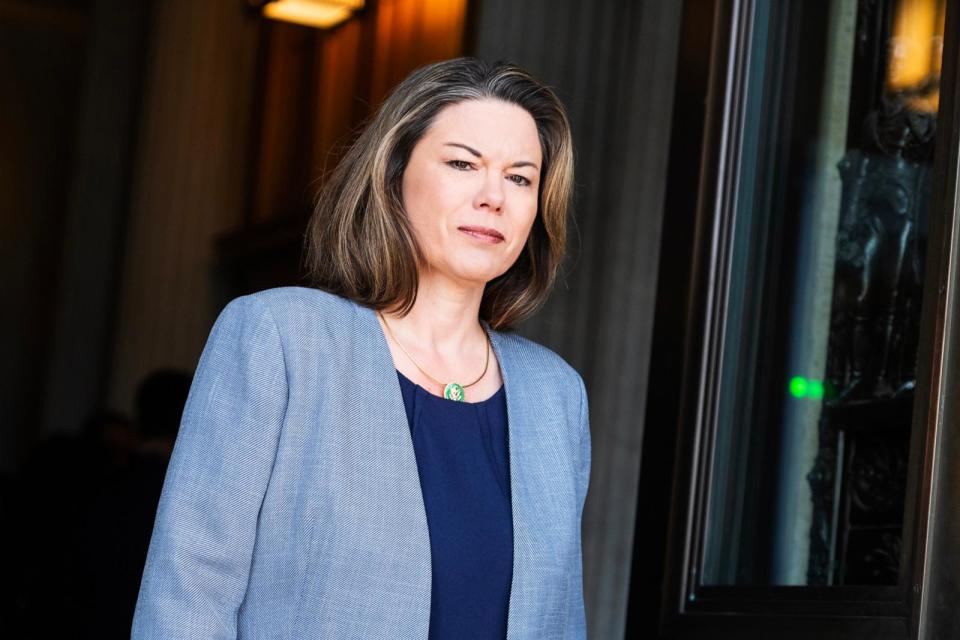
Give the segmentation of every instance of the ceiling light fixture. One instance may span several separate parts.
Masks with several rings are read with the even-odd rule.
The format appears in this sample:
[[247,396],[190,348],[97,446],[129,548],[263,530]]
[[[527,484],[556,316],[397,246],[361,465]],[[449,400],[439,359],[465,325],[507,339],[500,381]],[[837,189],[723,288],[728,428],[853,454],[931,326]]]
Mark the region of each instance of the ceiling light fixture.
[[311,27],[325,29],[331,28],[349,19],[355,11],[363,8],[365,0],[269,0],[265,2],[260,2],[263,16],[270,19],[298,24]]

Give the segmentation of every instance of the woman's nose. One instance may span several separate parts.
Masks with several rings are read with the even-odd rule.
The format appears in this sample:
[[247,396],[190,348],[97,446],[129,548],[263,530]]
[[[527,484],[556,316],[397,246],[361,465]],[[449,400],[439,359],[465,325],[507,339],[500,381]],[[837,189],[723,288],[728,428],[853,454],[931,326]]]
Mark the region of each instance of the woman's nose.
[[498,211],[502,208],[505,197],[503,179],[497,172],[489,172],[484,178],[483,182],[479,191],[478,190],[475,206],[480,207],[486,207],[494,211]]

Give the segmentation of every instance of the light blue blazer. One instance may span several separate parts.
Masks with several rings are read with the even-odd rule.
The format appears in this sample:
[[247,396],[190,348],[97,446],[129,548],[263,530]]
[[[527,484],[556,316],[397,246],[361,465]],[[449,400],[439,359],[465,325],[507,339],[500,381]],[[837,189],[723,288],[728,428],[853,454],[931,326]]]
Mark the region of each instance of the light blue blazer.
[[[392,356],[374,311],[338,296],[312,289],[292,287],[269,290],[234,300],[221,313],[210,334],[195,375],[162,492],[132,628],[136,639],[427,639],[431,600],[431,559],[429,535],[411,435]],[[581,556],[581,515],[588,484],[590,453],[587,400],[581,377],[554,352],[516,335],[492,331],[484,322],[502,371],[507,402],[514,539],[514,561],[507,638],[519,639],[585,638]]]

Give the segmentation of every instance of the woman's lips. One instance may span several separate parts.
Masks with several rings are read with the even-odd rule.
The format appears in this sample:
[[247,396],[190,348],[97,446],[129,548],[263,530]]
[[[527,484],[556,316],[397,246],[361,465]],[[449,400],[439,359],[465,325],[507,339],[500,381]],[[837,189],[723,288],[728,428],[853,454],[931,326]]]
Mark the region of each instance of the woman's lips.
[[477,226],[461,226],[457,228],[462,232],[470,236],[483,242],[494,244],[505,241],[503,235],[497,231],[489,228]]

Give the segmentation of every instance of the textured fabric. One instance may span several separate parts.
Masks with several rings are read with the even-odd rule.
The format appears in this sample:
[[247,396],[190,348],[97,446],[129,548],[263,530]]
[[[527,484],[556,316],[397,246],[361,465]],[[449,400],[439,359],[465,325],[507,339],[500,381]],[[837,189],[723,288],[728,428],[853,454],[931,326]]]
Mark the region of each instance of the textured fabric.
[[[411,436],[390,351],[374,311],[323,291],[294,287],[268,290],[231,301],[216,321],[198,365],[163,488],[133,624],[134,639],[427,639],[430,610],[431,564],[428,528]],[[501,368],[507,405],[514,537],[514,562],[508,614],[508,638],[584,638],[580,524],[591,462],[587,401],[581,377],[554,352],[516,335],[492,331],[485,325]]]
[[492,397],[479,402],[458,402],[433,395],[398,372],[411,431],[424,501],[431,547],[432,579],[429,631],[429,640],[501,640],[505,637],[513,555],[512,522],[509,482],[506,405],[502,386]]

